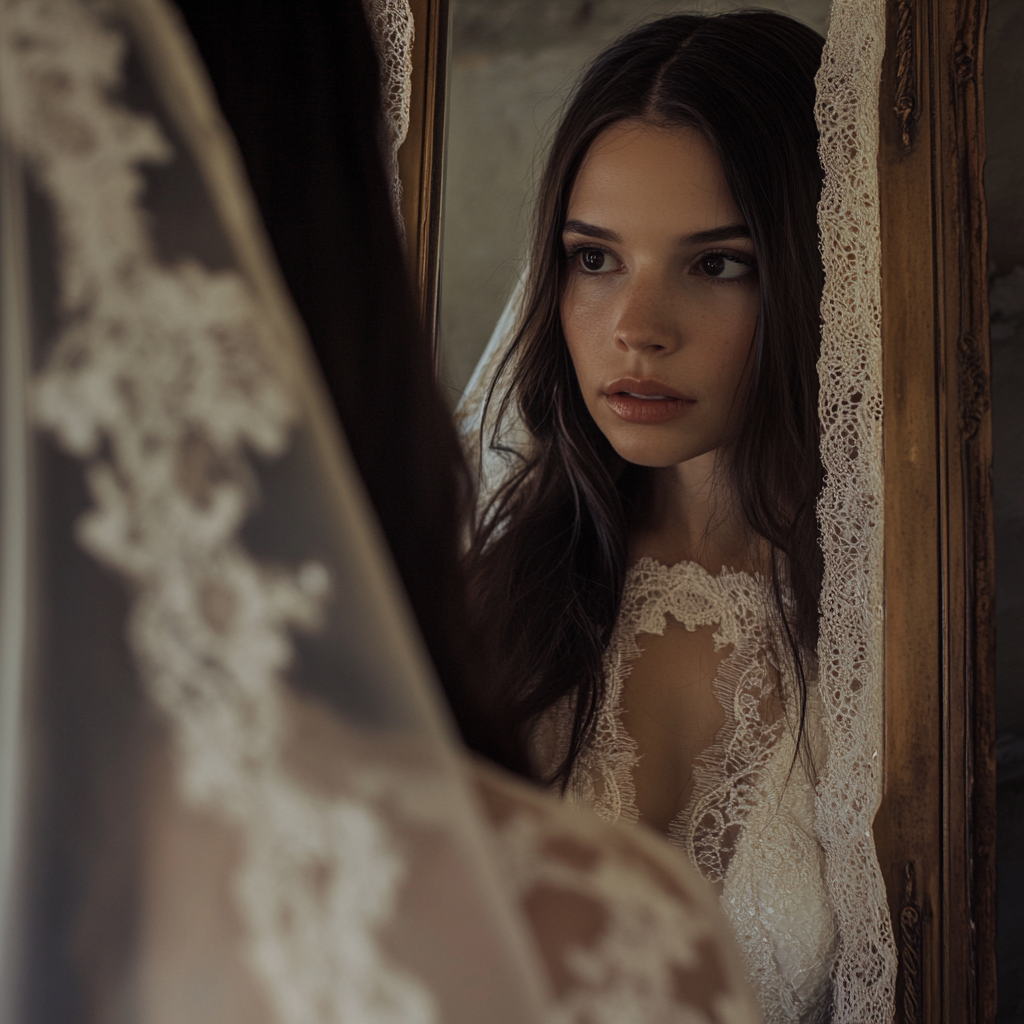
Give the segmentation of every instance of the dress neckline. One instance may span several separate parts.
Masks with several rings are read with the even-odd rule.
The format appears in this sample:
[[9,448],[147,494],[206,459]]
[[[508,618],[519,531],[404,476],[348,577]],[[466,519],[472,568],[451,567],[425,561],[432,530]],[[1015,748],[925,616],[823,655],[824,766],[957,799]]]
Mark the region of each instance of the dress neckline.
[[682,574],[688,572],[692,572],[711,581],[722,581],[729,577],[742,577],[759,583],[766,579],[760,572],[734,568],[724,565],[716,574],[695,560],[684,559],[670,564],[649,555],[644,555],[629,564],[626,577],[648,569],[656,571]]

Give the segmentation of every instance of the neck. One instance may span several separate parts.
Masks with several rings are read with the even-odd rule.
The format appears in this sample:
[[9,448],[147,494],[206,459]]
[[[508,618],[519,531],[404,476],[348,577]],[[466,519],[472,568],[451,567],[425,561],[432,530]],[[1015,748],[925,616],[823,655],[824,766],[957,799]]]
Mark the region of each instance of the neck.
[[634,558],[649,556],[669,565],[682,561],[696,561],[715,574],[724,566],[735,568],[751,568],[749,534],[733,490],[721,461],[724,454],[716,450],[674,466],[653,469],[651,494],[642,523],[634,533],[631,553]]

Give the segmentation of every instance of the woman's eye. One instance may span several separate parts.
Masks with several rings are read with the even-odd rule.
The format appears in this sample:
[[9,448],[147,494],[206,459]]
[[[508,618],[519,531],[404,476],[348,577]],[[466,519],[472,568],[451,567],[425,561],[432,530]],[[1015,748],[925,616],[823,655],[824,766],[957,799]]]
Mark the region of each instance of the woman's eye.
[[616,269],[617,260],[608,253],[599,249],[579,249],[575,254],[581,268],[584,272],[594,274],[607,273]]
[[752,263],[740,258],[721,253],[710,253],[701,257],[698,263],[701,272],[706,276],[721,280],[733,280],[747,277],[755,271]]

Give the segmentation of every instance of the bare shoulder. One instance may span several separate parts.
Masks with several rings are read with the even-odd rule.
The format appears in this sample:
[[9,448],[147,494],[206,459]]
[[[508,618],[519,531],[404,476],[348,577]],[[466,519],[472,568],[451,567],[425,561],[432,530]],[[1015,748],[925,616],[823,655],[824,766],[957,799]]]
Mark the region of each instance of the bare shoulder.
[[520,902],[544,964],[557,1007],[553,1019],[568,1024],[673,1022],[753,1024],[760,1019],[742,977],[738,957],[712,892],[675,850],[642,828],[608,824],[486,765],[473,763],[473,782],[496,841],[496,853],[502,873]]

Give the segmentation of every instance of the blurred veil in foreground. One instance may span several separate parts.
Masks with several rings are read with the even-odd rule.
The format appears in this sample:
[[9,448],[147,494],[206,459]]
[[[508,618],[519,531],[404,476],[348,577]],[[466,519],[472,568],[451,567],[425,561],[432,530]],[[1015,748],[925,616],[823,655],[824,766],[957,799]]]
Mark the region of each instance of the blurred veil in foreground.
[[[231,144],[183,32],[161,0],[4,0],[0,5],[0,659],[0,919],[3,925],[0,1021],[208,1021],[510,1022],[540,1019],[539,975],[523,927],[502,894],[447,723],[434,705],[425,659],[296,319],[269,257]],[[326,686],[335,694],[330,711],[315,694]]]
[[[164,0],[0,0],[0,1024],[703,1024],[753,1024],[757,1016],[712,896],[663,843],[639,830],[609,827],[466,755],[442,706],[424,636],[468,741],[486,749],[491,725],[479,712],[484,681],[458,669],[458,578],[422,573],[449,594],[432,610],[412,557],[431,537],[399,529],[410,503],[399,482],[457,468],[423,451],[412,400],[390,421],[375,359],[383,331],[377,307],[405,287],[404,273],[377,272],[376,293],[347,280],[338,308],[302,297],[324,378],[273,261],[234,146],[179,17]],[[319,239],[325,252],[395,229],[385,202],[383,224]],[[307,223],[289,240],[271,201],[275,238],[293,275]],[[437,398],[410,356],[402,387]],[[342,205],[366,207],[366,177],[355,173]],[[395,566],[414,581],[411,615]],[[351,454],[335,414],[353,424]],[[263,49],[250,46],[246,58],[268,68]],[[360,170],[358,140],[341,152]],[[393,431],[369,429],[369,408]],[[364,109],[372,140],[378,110]],[[291,17],[282,1],[269,15]]]

